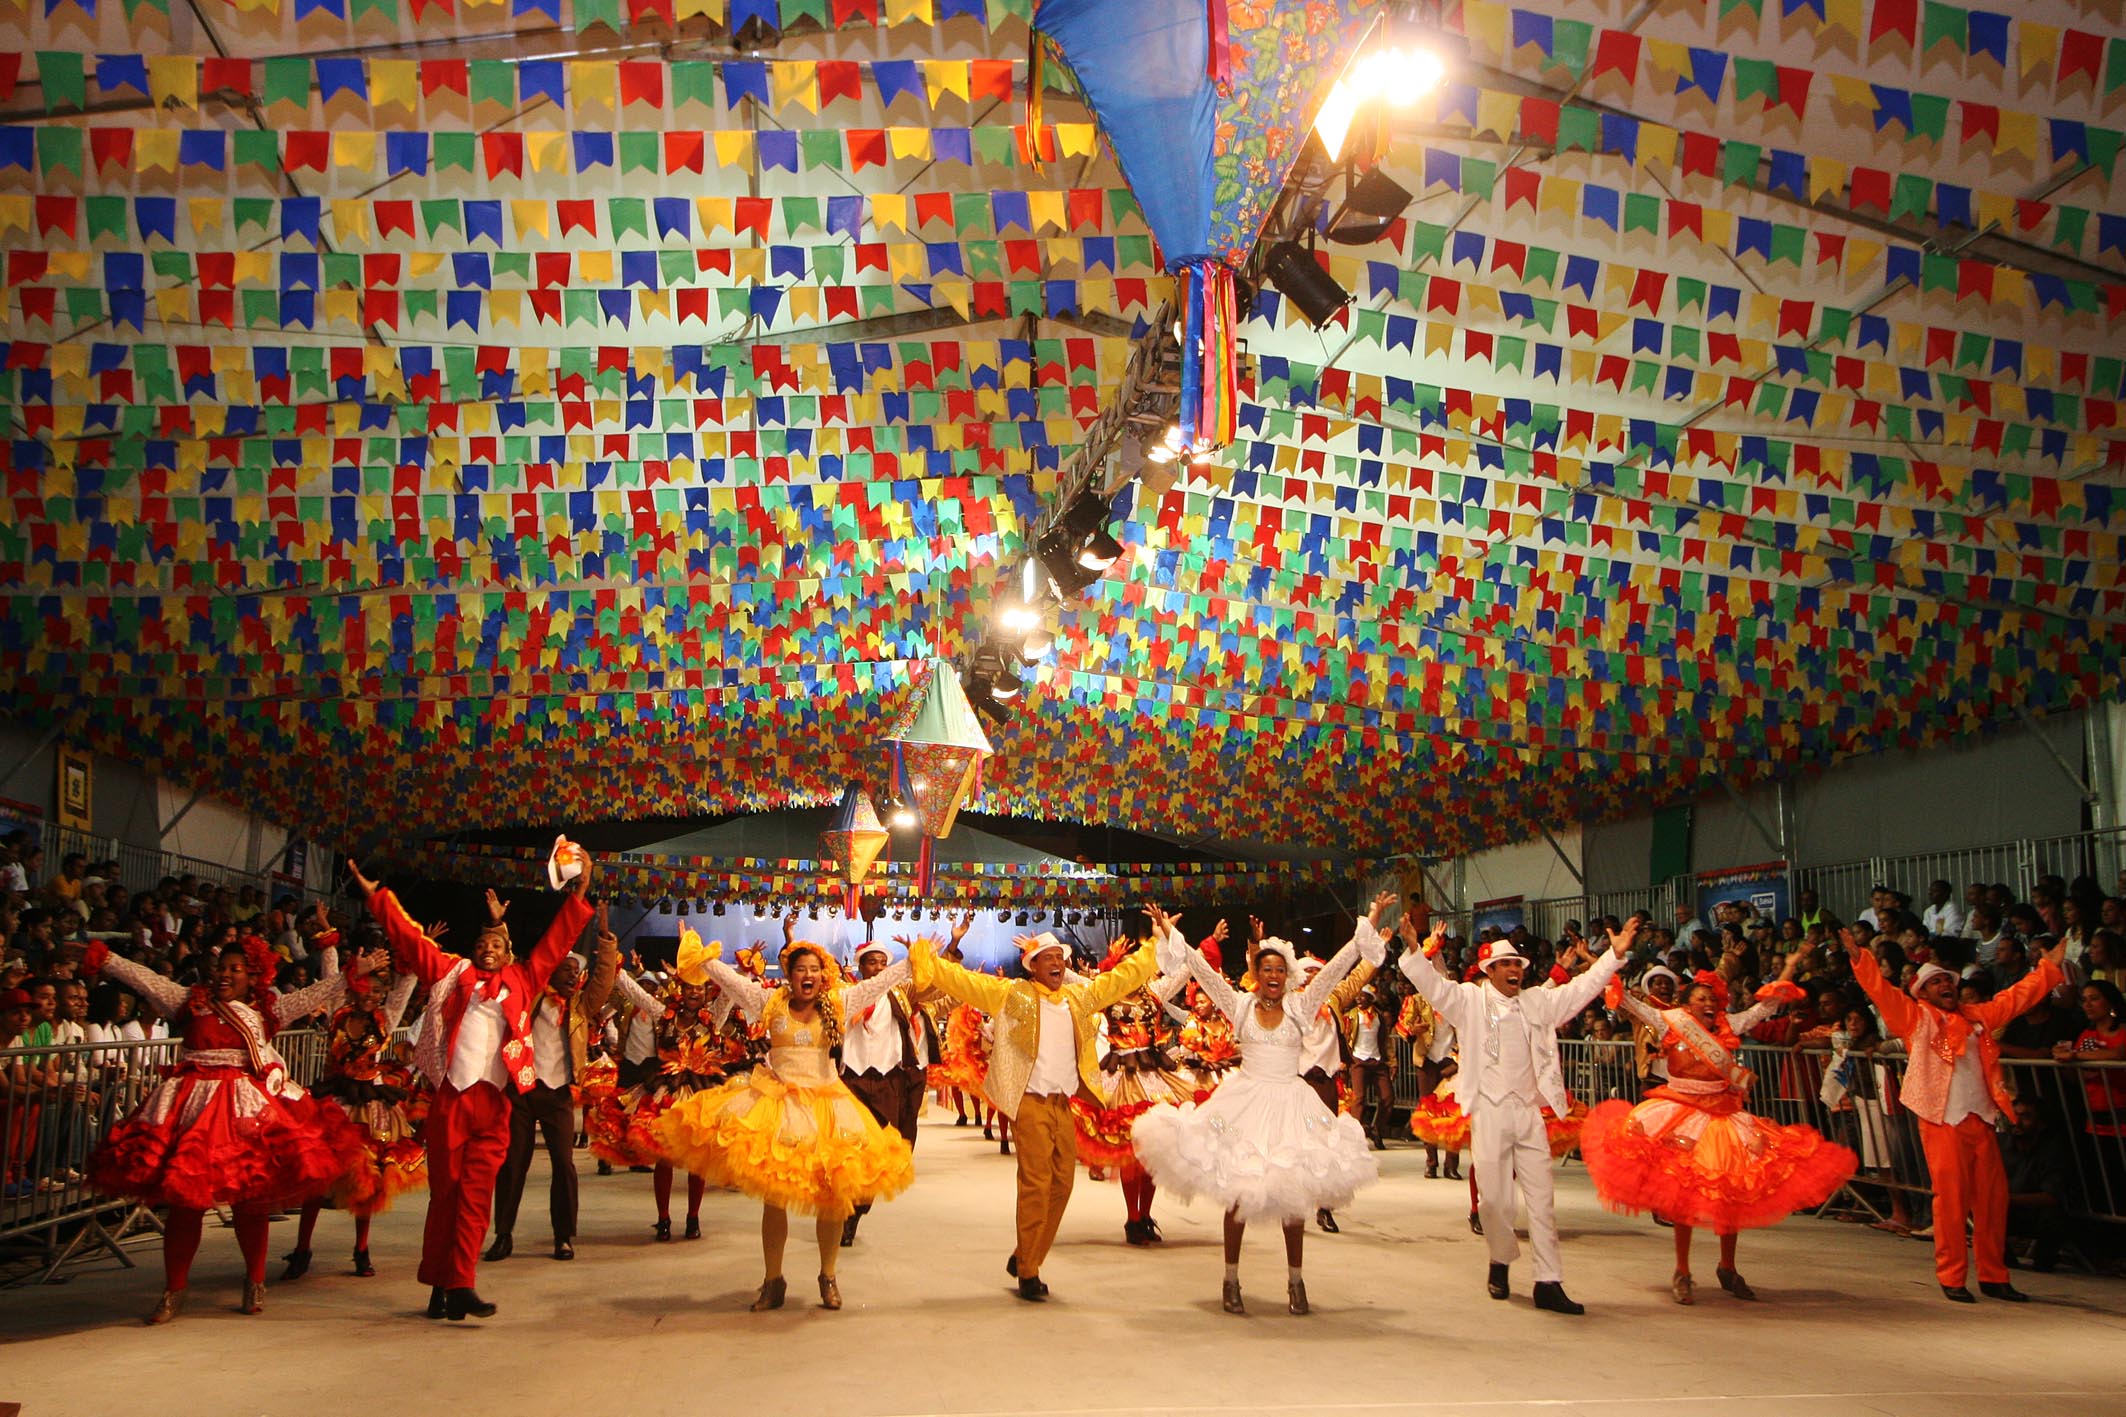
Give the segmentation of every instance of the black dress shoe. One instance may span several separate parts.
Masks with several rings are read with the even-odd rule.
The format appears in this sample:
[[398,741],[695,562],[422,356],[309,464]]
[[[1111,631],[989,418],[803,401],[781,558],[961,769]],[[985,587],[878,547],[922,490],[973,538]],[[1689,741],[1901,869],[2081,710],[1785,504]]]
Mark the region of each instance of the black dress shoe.
[[595,1175],[603,1176],[609,1176],[613,1174],[613,1168],[609,1161],[601,1159],[597,1162]]
[[671,1224],[669,1217],[664,1217],[655,1222],[653,1229],[653,1239],[658,1242],[668,1242],[672,1239]]
[[503,1261],[510,1257],[513,1252],[513,1239],[509,1233],[498,1234],[483,1255],[484,1262],[495,1263]]
[[1125,1235],[1126,1243],[1134,1247],[1141,1247],[1149,1245],[1149,1240],[1143,1234],[1140,1221],[1132,1219],[1125,1223]]
[[1484,1235],[1484,1231],[1479,1211],[1472,1209],[1469,1213],[1469,1225],[1473,1234],[1480,1237]]
[[1568,1315],[1581,1315],[1585,1313],[1585,1307],[1569,1298],[1563,1289],[1561,1282],[1537,1282],[1534,1288],[1534,1306],[1538,1309]]
[[356,1249],[353,1253],[353,1273],[359,1277],[373,1277],[376,1273],[368,1249]]
[[1424,1174],[1425,1178],[1430,1179],[1437,1179],[1440,1175],[1437,1160],[1428,1161]]
[[1492,1300],[1505,1300],[1510,1296],[1509,1265],[1492,1262],[1488,1268],[1486,1286],[1487,1293]]
[[572,1261],[575,1256],[571,1241],[563,1239],[556,1239],[553,1247],[552,1258],[558,1261]]
[[1341,1232],[1332,1211],[1326,1208],[1318,1210],[1316,1219],[1319,1227],[1324,1233],[1337,1234]]
[[444,1319],[447,1311],[447,1291],[439,1285],[431,1288],[430,1296],[426,1311],[426,1317],[430,1319]]
[[698,1215],[688,1215],[682,1234],[682,1238],[688,1240],[697,1240],[702,1238],[702,1231]]
[[1048,1296],[1048,1286],[1036,1277],[1019,1279],[1016,1294],[1019,1299],[1030,1302],[1044,1302]]
[[297,1249],[284,1256],[285,1266],[280,1278],[280,1282],[288,1282],[300,1278],[307,1273],[311,1263],[312,1253],[309,1249]]
[[2009,1282],[1980,1282],[1980,1292],[1989,1298],[2014,1303],[2024,1303],[2029,1301],[2029,1296],[2016,1289]]
[[[1007,1274],[1016,1279],[1020,1275],[1015,1251],[1007,1260],[1006,1268]],[[1021,1280],[1021,1287],[1022,1291],[1028,1282],[1038,1286],[1040,1298],[1045,1298],[1048,1292],[1048,1285],[1036,1277],[1030,1280]]]
[[446,1293],[445,1319],[455,1322],[470,1317],[483,1319],[493,1316],[497,1311],[497,1305],[481,1299],[472,1287],[450,1288]]
[[1459,1167],[1458,1160],[1450,1160],[1446,1164],[1443,1174],[1444,1179],[1455,1180],[1463,1180]]
[[1975,1298],[1965,1286],[1951,1286],[1945,1285],[1941,1287],[1945,1298],[1953,1302],[1963,1304],[1975,1304]]

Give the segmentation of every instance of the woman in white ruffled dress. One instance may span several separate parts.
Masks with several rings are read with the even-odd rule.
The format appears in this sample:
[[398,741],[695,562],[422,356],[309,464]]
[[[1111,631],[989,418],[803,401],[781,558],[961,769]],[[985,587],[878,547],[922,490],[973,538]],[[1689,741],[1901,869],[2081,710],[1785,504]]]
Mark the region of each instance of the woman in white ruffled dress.
[[1198,984],[1234,1026],[1242,1063],[1205,1103],[1153,1109],[1137,1119],[1132,1135],[1138,1158],[1157,1185],[1186,1200],[1203,1196],[1224,1208],[1225,1272],[1222,1301],[1226,1313],[1245,1314],[1238,1276],[1239,1252],[1248,1220],[1273,1217],[1283,1227],[1288,1267],[1288,1310],[1295,1315],[1309,1312],[1301,1266],[1306,1222],[1314,1213],[1348,1206],[1358,1189],[1378,1179],[1377,1162],[1357,1119],[1330,1111],[1301,1076],[1300,1058],[1304,1024],[1362,956],[1377,966],[1386,958],[1378,921],[1396,896],[1378,895],[1350,942],[1295,996],[1285,992],[1298,975],[1298,954],[1289,943],[1273,938],[1258,943],[1249,961],[1256,988],[1243,995],[1196,950],[1187,948],[1170,917],[1154,910],[1154,925],[1173,936]]

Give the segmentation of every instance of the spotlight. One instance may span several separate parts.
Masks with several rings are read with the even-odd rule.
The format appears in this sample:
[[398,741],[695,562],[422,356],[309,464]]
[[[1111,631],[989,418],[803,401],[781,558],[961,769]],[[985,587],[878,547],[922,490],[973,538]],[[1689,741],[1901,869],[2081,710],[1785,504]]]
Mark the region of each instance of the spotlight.
[[910,807],[905,803],[895,800],[890,803],[890,826],[897,828],[909,828],[916,824],[916,816]]
[[1096,572],[1105,572],[1122,554],[1123,548],[1119,542],[1102,527],[1090,533],[1078,553],[1077,562],[1082,568]]
[[998,702],[1008,702],[1018,699],[1023,689],[1023,680],[1008,668],[1000,668],[994,675],[992,693]]
[[678,914],[682,917],[688,916],[691,912],[691,907],[692,903],[689,900],[682,898],[677,903]]
[[1288,240],[1273,246],[1266,265],[1269,281],[1297,306],[1310,325],[1317,329],[1328,323],[1353,297],[1320,266],[1311,252]]
[[1031,663],[1046,657],[1054,647],[1054,633],[1042,624],[1029,632],[1021,642],[1018,653],[1022,660]]
[[809,908],[809,918],[816,921],[820,918],[818,905],[814,905]]
[[1021,909],[1016,918],[1016,924],[1023,926],[1029,923],[1028,913]]
[[1361,110],[1377,100],[1393,107],[1407,107],[1419,97],[1439,87],[1445,78],[1446,62],[1440,45],[1429,41],[1437,36],[1417,37],[1399,45],[1392,36],[1353,61],[1332,88],[1317,117],[1313,130],[1331,159],[1340,157],[1351,129]]
[[1383,237],[1413,199],[1410,193],[1377,167],[1355,185],[1330,221],[1325,234],[1330,241],[1350,245],[1367,245]]
[[719,899],[714,902],[713,910],[714,916],[723,917],[726,913],[726,905],[723,900]]
[[1024,633],[1038,628],[1042,622],[1040,612],[1031,605],[1019,600],[1011,600],[1004,603],[999,613],[999,625],[1008,632]]
[[1046,571],[1051,588],[1059,600],[1074,599],[1098,579],[1098,575],[1078,565],[1076,539],[1064,528],[1056,526],[1043,533],[1036,543],[1036,552],[1042,568]]
[[1010,923],[1011,917],[1011,912],[1007,909],[1000,909],[998,912],[998,919],[1000,923]]
[[1037,924],[1042,923],[1046,920],[1047,914],[1046,910],[1036,910],[1033,915],[1033,922]]
[[706,898],[696,897],[694,904],[694,913],[697,915],[707,915],[709,908],[709,904]]
[[662,897],[658,903],[658,913],[665,915],[671,915],[674,910],[674,903],[671,897]]

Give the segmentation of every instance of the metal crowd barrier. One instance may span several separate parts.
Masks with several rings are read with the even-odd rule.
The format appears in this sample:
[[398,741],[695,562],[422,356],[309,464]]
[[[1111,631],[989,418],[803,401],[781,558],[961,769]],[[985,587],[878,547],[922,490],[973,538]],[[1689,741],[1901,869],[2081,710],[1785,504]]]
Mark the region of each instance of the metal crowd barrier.
[[[1897,1101],[1907,1059],[1899,1052],[1834,1055],[1830,1050],[1746,1045],[1740,1060],[1754,1075],[1747,1107],[1759,1117],[1783,1123],[1804,1123],[1855,1151],[1861,1168],[1833,1206],[1858,1209],[1879,1220],[1888,1214],[1891,1192],[1901,1193],[1915,1225],[1926,1224],[1932,1188],[1914,1119]],[[2048,1060],[2003,1060],[2004,1078],[2017,1100],[2021,1126],[2001,1129],[2002,1146],[2012,1177],[2029,1179],[2032,1190],[2052,1195],[2068,1223],[2126,1224],[2126,1063],[2064,1063]],[[1559,1059],[1568,1090],[1590,1106],[1612,1098],[1637,1102],[1649,1087],[1638,1075],[1634,1045],[1628,1038],[1613,1040],[1561,1039]],[[1396,1101],[1403,1108],[1419,1101],[1419,1079],[1408,1044],[1397,1039]],[[1836,1071],[1836,1084],[1826,1100],[1825,1077]]]
[[[85,1177],[86,1159],[113,1126],[132,1114],[177,1062],[182,1046],[176,1038],[49,1048],[0,1050],[0,1259],[17,1271],[10,1277],[48,1280],[61,1269],[107,1252],[129,1267],[134,1263],[121,1244],[129,1235],[156,1228],[152,1215],[130,1201],[96,1193]],[[325,1036],[319,1030],[301,1029],[280,1033],[275,1040],[293,1079],[306,1085],[317,1077],[324,1055]]]

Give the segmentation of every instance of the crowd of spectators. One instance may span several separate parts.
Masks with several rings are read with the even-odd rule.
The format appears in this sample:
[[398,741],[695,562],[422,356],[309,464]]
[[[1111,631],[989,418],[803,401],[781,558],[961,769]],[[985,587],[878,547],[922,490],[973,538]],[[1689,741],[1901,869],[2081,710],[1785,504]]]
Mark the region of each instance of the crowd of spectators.
[[[2126,1066],[2088,1066],[2126,1061],[2126,1000],[2120,995],[2121,961],[2126,959],[2126,870],[2108,894],[2094,878],[2042,878],[2022,901],[2004,884],[1932,882],[1923,903],[1879,883],[1849,922],[1832,914],[1809,888],[1798,891],[1791,914],[1775,921],[1740,901],[1721,904],[1706,919],[1685,903],[1664,923],[1641,912],[1641,938],[1626,979],[1665,1005],[1702,972],[1720,976],[1737,1011],[1798,952],[1794,978],[1808,998],[1754,1029],[1745,1044],[1781,1052],[1748,1058],[1759,1079],[1753,1109],[1776,1120],[1810,1123],[1860,1154],[1860,1185],[1877,1199],[1881,1228],[1926,1238],[1908,1193],[1928,1184],[1915,1134],[1896,1100],[1900,1051],[1854,979],[1841,931],[1874,955],[1886,979],[1908,986],[1929,961],[1957,971],[1964,1002],[1987,1000],[2030,973],[2036,955],[2065,941],[2064,983],[1998,1032],[1998,1041],[2020,1116],[2000,1134],[2013,1195],[2013,1225],[2026,1236],[2034,1264],[2049,1266],[2068,1242],[2086,1255],[2117,1252],[2087,1217],[2126,1215]],[[1571,1049],[1568,1082],[1585,1102],[1634,1096],[1662,1079],[1650,1034],[1597,1003],[1562,1034],[1613,1046]],[[1505,933],[1540,973],[1559,983],[1591,965],[1617,920],[1567,921],[1554,941],[1519,926]],[[1485,929],[1473,940],[1449,935],[1442,964],[1472,978],[1477,950],[1501,931]]]

